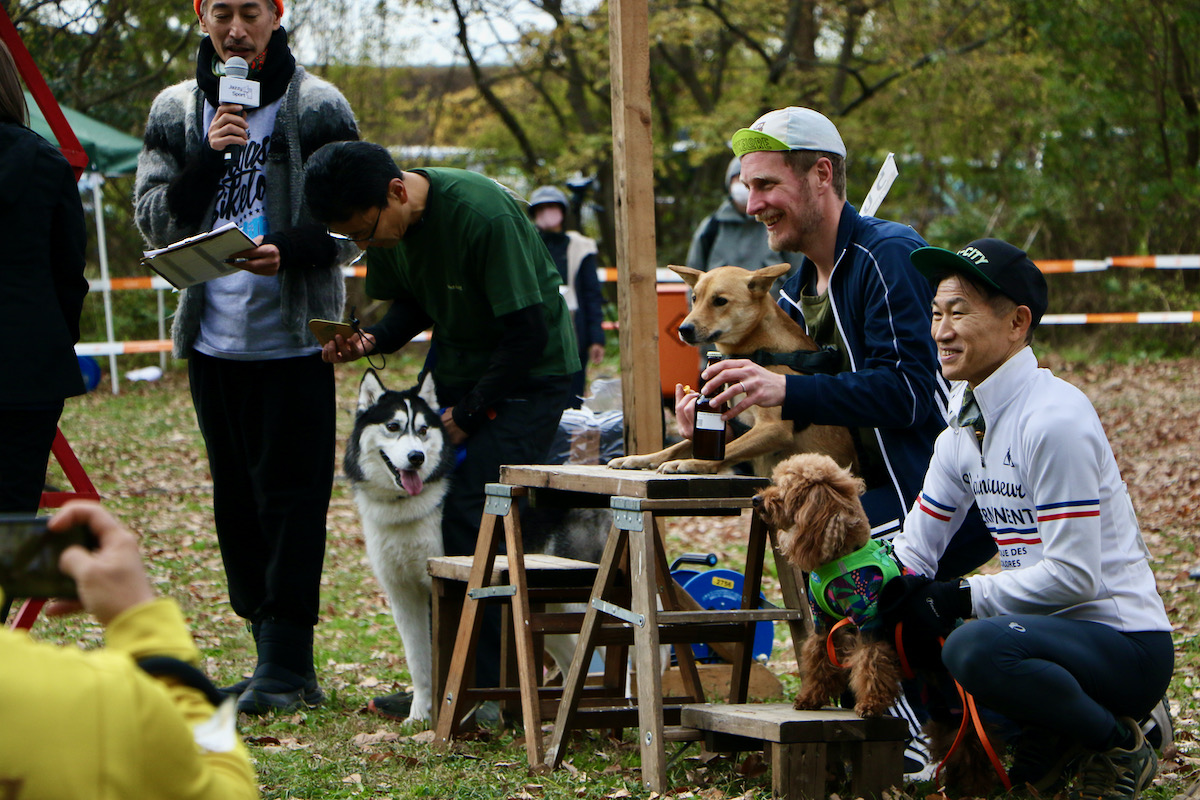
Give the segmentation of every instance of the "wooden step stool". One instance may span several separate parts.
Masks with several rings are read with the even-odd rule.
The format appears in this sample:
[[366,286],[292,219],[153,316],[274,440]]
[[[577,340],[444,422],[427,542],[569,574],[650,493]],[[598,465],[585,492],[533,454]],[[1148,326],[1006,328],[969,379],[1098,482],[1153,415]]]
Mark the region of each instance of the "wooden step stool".
[[[458,733],[469,710],[480,700],[520,700],[529,766],[541,771],[544,759],[541,722],[556,715],[563,688],[542,686],[541,637],[548,633],[577,633],[585,615],[579,612],[542,612],[546,602],[586,602],[592,593],[598,565],[544,555],[525,554],[516,500],[530,493],[526,486],[493,483],[485,486],[485,505],[474,557],[442,557],[429,560],[436,585],[434,589],[435,659],[435,746],[446,747]],[[501,687],[483,688],[473,685],[477,644],[482,623],[481,604],[503,600],[509,607],[512,621],[509,654],[515,649],[516,683],[502,672]],[[626,648],[618,646],[608,650],[602,682],[585,690],[590,698],[624,698]]]
[[[540,554],[526,554],[523,565],[528,592],[535,654],[539,656],[543,650],[542,635],[547,632],[577,633],[583,612],[552,613],[543,611],[546,603],[586,602],[598,568],[594,563]],[[435,699],[432,722],[435,729],[446,688],[459,623],[467,594],[473,560],[473,556],[439,556],[428,559],[428,571],[432,579],[433,688],[432,695]],[[515,587],[511,578],[507,555],[497,555],[490,575],[484,585],[476,589],[476,596],[515,597]],[[502,645],[502,685],[510,685],[509,675],[518,675],[511,632],[511,613]],[[551,711],[542,715],[546,719],[553,718]]]
[[827,769],[835,759],[848,762],[850,770],[850,797],[880,797],[889,787],[903,787],[903,753],[907,736],[906,721],[893,717],[861,718],[851,709],[800,711],[785,703],[764,704],[698,704],[684,706],[681,711],[681,724],[704,731],[706,748],[715,752],[765,750],[770,765],[773,796],[790,800],[823,800],[837,790],[837,786],[826,786]]

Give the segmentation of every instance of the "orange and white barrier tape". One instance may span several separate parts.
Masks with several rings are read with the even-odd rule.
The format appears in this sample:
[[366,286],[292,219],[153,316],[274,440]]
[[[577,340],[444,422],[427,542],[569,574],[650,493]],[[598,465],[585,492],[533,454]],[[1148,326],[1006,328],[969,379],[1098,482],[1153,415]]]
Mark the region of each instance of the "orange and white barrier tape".
[[141,276],[135,277],[112,278],[106,281],[102,279],[89,279],[89,292],[96,292],[139,289],[144,290],[158,290],[162,289],[174,291],[174,287],[164,279],[158,276]]
[[[161,340],[147,340],[120,342],[113,342],[79,343],[75,345],[75,351],[78,356],[105,356],[163,352],[168,352],[172,350],[173,342],[169,339]],[[425,342],[430,340],[430,333],[427,331],[417,334],[410,342]]]
[[168,339],[161,340],[150,340],[118,342],[79,343],[75,345],[75,351],[78,356],[104,356],[162,352],[170,352],[172,348],[172,340]]
[[1046,274],[1091,272],[1107,270],[1110,266],[1108,260],[1092,260],[1069,259],[1065,260],[1041,260],[1034,262],[1040,271]]
[[1106,259],[1112,266],[1120,267],[1163,269],[1189,268],[1188,269],[1200,268],[1200,255],[1157,255],[1153,256],[1117,256]]
[[1200,322],[1200,311],[1186,311],[1184,312],[1118,312],[1045,315],[1040,323],[1044,325],[1114,323],[1155,324],[1162,323],[1187,323]]
[[[1039,269],[1046,274],[1078,273],[1104,271],[1113,268],[1189,269],[1200,268],[1200,255],[1159,255],[1155,256],[1115,256],[1102,259],[1051,259],[1039,260],[1035,262]],[[657,281],[661,283],[679,283],[683,280],[669,269],[659,268],[657,272]],[[598,269],[601,282],[615,282],[617,278],[617,268],[608,267]]]

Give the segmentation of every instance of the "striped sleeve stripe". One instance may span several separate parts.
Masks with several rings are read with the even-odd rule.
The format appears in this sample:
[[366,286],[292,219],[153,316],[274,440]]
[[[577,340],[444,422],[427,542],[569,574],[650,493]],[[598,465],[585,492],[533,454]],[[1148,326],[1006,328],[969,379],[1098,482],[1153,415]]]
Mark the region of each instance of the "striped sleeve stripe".
[[918,505],[923,512],[941,521],[949,521],[955,509],[938,503],[934,501],[924,494],[918,495]]
[[1080,506],[1099,506],[1099,499],[1065,501],[1056,503],[1042,504],[1035,506],[1039,512],[1047,510]]
[[998,546],[1005,546],[1018,544],[1027,545],[1034,545],[1041,544],[1042,540],[1039,538],[1030,539],[1026,538],[1016,537],[1017,538],[1005,539],[995,539],[995,541]]
[[1091,510],[1085,510],[1070,512],[1064,512],[1053,514],[1038,516],[1038,521],[1043,522],[1069,518],[1098,517],[1100,516],[1098,508]]
[[1041,505],[1036,506],[1038,514],[1038,521],[1042,522],[1070,518],[1099,517],[1099,498],[1095,499],[1067,501]]

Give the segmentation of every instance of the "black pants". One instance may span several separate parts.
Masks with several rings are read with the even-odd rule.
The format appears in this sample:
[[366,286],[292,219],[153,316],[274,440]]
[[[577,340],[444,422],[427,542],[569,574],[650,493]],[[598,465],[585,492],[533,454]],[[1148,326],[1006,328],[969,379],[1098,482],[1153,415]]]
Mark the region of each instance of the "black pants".
[[50,453],[63,407],[62,401],[45,408],[29,409],[0,408],[0,512],[33,514],[38,510],[45,483]]
[[[524,393],[498,403],[494,409],[495,417],[486,421],[466,442],[466,455],[454,472],[445,502],[442,529],[446,555],[474,555],[484,505],[486,484],[498,481],[500,466],[507,464],[539,464],[545,461],[562,412],[569,402],[570,376],[552,379],[534,379]],[[499,680],[500,624],[499,605],[489,602],[485,606],[476,662],[475,686],[496,686]],[[439,387],[439,403],[452,407],[461,393]]]
[[942,654],[943,662],[957,681],[985,707],[1021,724],[1047,729],[1098,751],[1110,748],[1118,716],[1142,719],[1159,703],[1172,679],[1174,652],[1170,631],[1124,633],[1105,624],[1038,615],[1008,615],[969,621],[948,636]]
[[206,445],[213,482],[214,517],[232,605],[238,615],[253,622],[268,620],[311,626],[317,622],[326,532],[326,516],[334,477],[336,400],[333,368],[315,355],[291,359],[240,361],[213,358],[193,351],[189,359],[189,380],[198,423]]

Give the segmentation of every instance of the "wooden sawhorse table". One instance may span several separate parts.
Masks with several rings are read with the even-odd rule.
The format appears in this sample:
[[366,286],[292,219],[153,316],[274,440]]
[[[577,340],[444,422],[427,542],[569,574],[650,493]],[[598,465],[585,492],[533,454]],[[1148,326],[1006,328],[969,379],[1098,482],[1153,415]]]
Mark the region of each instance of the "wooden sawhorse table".
[[[810,625],[807,603],[801,603],[794,572],[775,547],[775,534],[755,513],[749,531],[741,609],[715,611],[699,609],[670,577],[658,516],[736,515],[751,507],[753,496],[768,483],[764,478],[730,475],[672,475],[589,466],[510,466],[502,468],[502,482],[528,487],[533,494],[551,493],[567,498],[578,495],[580,505],[595,505],[594,496],[609,497],[614,523],[601,559],[569,674],[566,679],[545,763],[555,769],[561,762],[571,729],[605,727],[615,718],[638,724],[643,786],[652,791],[666,790],[666,738],[699,738],[699,732],[680,729],[680,709],[684,702],[703,702],[703,693],[689,644],[696,642],[731,642],[735,644],[729,702],[746,702],[755,624],[763,620],[786,620],[791,628],[794,647],[798,649]],[[580,707],[587,667],[596,644],[610,640],[614,628],[630,633],[636,651],[637,703],[620,709]],[[767,540],[771,540],[786,608],[758,609]],[[663,699],[660,644],[677,644],[676,653],[688,697]],[[622,597],[613,591],[615,578],[627,558],[631,607],[618,605]]]
[[[562,688],[541,686],[542,664],[534,641],[544,635],[579,631],[581,612],[544,610],[547,603],[587,601],[596,565],[570,559],[542,555],[525,557],[517,500],[535,493],[526,485],[506,474],[510,467],[502,467],[502,483],[488,484],[476,550],[468,566],[448,557],[431,558],[429,568],[441,591],[449,578],[462,577],[462,567],[468,567],[456,632],[450,648],[444,609],[435,615],[435,690],[445,690],[435,695],[435,745],[445,747],[458,733],[471,706],[482,700],[519,697],[530,768],[545,770],[540,722],[556,712]],[[483,602],[509,602],[513,649],[516,655],[517,689],[507,682],[503,664],[500,687],[481,688],[474,685],[476,651],[483,620],[481,612]],[[625,681],[624,653],[618,646],[606,657],[604,682],[599,686],[587,688],[588,696],[624,698]],[[588,499],[548,491],[539,501],[580,504]],[[503,541],[506,555],[498,555]],[[533,470],[563,468],[529,467]],[[500,558],[504,569],[496,568]]]

